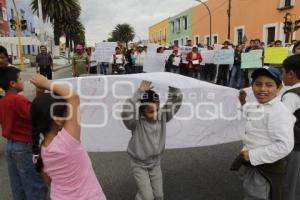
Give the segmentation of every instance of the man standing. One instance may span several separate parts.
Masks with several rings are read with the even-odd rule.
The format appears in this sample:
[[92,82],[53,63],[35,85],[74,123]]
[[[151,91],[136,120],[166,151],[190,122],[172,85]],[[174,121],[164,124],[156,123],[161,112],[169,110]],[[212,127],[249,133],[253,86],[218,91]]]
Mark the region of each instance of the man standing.
[[37,73],[39,73],[44,76],[48,78],[46,79],[52,80],[53,62],[51,55],[47,52],[47,50],[46,46],[42,45],[40,48],[41,53],[39,53],[36,57],[36,69]]
[[80,75],[89,73],[89,67],[90,67],[89,63],[89,59],[87,54],[83,52],[83,46],[81,44],[77,44],[76,47],[76,52],[74,56],[73,57],[72,64],[73,76],[75,77],[79,77]]

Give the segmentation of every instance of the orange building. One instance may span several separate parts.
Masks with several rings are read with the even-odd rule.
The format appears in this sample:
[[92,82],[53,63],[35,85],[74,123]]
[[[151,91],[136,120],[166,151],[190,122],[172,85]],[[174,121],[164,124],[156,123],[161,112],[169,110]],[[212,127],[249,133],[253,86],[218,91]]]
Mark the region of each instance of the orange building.
[[0,37],[9,36],[9,29],[8,25],[9,26],[7,18],[6,5],[6,0],[0,0]]
[[[295,14],[295,19],[300,20],[300,2],[295,0],[231,0],[231,18],[230,41],[235,44],[239,43],[247,38],[248,40],[257,38],[268,44],[272,41],[278,40],[287,41],[286,35],[284,34],[283,27],[284,18],[287,13]],[[228,16],[227,11],[229,7],[229,0],[209,0],[205,2],[211,11],[212,21],[212,44],[224,42],[228,37]],[[199,5],[194,7],[192,11],[192,35],[194,43],[209,44],[209,16],[208,11],[204,5],[200,3]],[[293,34],[293,39],[300,39],[300,29]]]

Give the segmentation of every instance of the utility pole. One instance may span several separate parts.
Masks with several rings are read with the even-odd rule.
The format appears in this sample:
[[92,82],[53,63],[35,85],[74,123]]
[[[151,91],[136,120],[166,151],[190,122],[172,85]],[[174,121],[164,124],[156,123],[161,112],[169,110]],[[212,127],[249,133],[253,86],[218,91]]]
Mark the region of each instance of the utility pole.
[[232,0],[229,0],[228,8],[227,12],[228,16],[228,32],[227,39],[230,40],[230,36],[231,26],[231,4]]
[[21,30],[21,22],[19,17],[19,13],[16,6],[15,0],[13,0],[13,3],[16,15],[15,19],[16,25],[16,31],[18,39],[19,58],[20,60],[20,69],[23,71],[25,68],[23,53],[23,48],[21,38],[22,37]]
[[43,0],[38,0],[38,12],[40,24],[40,37],[42,45],[46,44],[45,43],[44,32],[43,15],[42,9],[42,5],[41,1]]

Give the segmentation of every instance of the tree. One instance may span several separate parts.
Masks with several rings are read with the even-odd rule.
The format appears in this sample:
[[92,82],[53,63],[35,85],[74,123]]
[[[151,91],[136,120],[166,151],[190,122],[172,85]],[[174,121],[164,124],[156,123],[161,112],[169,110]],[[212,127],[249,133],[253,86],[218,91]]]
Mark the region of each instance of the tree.
[[85,40],[85,29],[83,25],[79,20],[80,19],[71,20],[73,21],[66,22],[63,24],[62,24],[64,35],[65,33],[66,41],[66,46],[67,48],[72,47],[72,43],[76,44],[79,43],[83,43]]
[[135,32],[133,28],[128,24],[118,24],[114,29],[111,34],[111,41],[117,41],[126,43],[126,47],[128,46],[128,42],[132,41],[133,40],[135,36]]
[[[55,45],[59,45],[59,39],[63,32],[63,29],[62,24],[65,22],[71,21],[72,19],[76,19],[80,16],[81,10],[80,3],[79,5],[79,0],[40,0],[42,1],[42,5],[43,17],[44,21],[48,20],[52,23],[54,31],[54,37]],[[38,0],[32,0],[31,3],[31,8],[33,12],[38,14]]]

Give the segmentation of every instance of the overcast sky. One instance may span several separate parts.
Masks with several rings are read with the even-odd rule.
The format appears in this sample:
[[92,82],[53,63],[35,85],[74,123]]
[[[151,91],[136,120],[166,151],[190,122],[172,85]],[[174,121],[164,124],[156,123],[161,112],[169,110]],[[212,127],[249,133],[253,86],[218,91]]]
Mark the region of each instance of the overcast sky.
[[148,27],[164,19],[179,13],[199,3],[194,0],[80,0],[82,9],[81,19],[86,29],[86,41],[88,45],[93,45],[97,42],[108,39],[110,33],[117,24],[122,23],[128,23],[132,25],[137,35],[136,40],[143,39],[148,39]]

